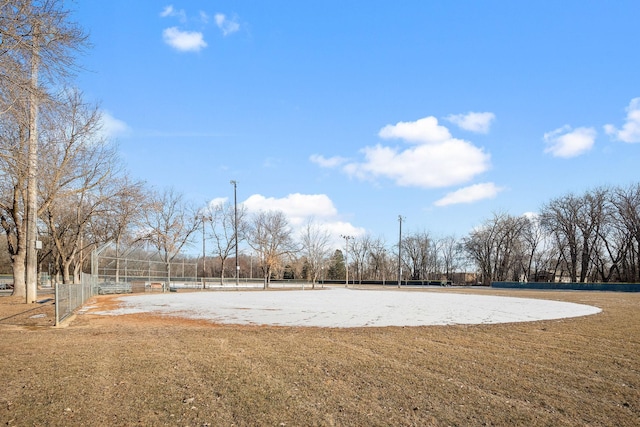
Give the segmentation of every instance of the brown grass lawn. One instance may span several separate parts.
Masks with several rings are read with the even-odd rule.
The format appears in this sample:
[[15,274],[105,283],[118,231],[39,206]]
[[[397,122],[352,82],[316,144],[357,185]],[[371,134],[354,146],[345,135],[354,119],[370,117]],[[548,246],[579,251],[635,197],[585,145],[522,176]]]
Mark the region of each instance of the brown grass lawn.
[[[445,290],[552,299],[590,304],[604,309],[602,313],[582,318],[497,325],[406,327],[336,329],[292,327],[224,326],[197,321],[134,315],[114,317],[80,314],[64,328],[50,327],[53,311],[51,302],[34,307],[18,304],[9,297],[0,297],[0,424],[9,426],[44,425],[293,426],[640,426],[640,293]],[[115,304],[114,297],[99,297],[93,302],[102,306]]]

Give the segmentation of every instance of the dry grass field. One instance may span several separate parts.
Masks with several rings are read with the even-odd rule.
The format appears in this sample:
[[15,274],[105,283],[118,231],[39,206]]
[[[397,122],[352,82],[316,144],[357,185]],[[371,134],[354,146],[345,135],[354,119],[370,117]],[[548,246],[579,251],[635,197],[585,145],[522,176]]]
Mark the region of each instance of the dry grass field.
[[[51,302],[28,308],[7,297],[0,297],[0,354],[1,358],[0,423],[10,426],[39,425],[280,426],[640,426],[640,294],[597,292],[558,292],[449,289],[445,292],[467,292],[561,300],[599,306],[604,312],[592,316],[560,320],[494,325],[363,328],[354,329],[215,325],[205,322],[135,315],[113,317],[81,314],[61,328],[50,328],[53,311]],[[99,297],[93,302],[102,309],[117,302],[114,297]]]

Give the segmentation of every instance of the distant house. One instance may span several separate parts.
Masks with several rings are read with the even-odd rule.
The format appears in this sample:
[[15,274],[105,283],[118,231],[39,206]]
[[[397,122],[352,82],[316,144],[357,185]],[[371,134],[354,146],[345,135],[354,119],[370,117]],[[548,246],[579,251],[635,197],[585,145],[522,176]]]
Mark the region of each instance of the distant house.
[[538,271],[533,277],[533,282],[560,283],[568,283],[571,281],[569,277],[560,273],[552,271]]
[[478,273],[462,272],[458,272],[460,273],[455,273],[451,274],[451,280],[454,285],[464,285],[469,286],[478,284]]

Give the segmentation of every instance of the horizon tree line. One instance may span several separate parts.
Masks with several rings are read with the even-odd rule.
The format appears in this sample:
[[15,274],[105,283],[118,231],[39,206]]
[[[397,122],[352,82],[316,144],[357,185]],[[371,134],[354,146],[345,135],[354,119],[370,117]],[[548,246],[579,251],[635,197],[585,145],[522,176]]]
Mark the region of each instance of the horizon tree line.
[[[640,214],[640,182],[626,187],[600,187],[578,195],[571,193],[551,200],[543,205],[538,213],[516,216],[503,212],[494,213],[466,236],[436,236],[427,231],[408,231],[402,238],[401,266],[403,281],[450,281],[461,284],[489,284],[494,281],[639,282]],[[242,277],[262,277],[266,288],[272,279],[292,279],[309,281],[313,287],[322,280],[343,281],[349,268],[349,284],[371,281],[397,284],[397,244],[388,244],[382,239],[367,234],[351,237],[348,246],[336,248],[331,233],[319,223],[310,220],[296,234],[281,211],[263,211],[250,214],[240,205],[238,241],[246,248],[238,259]],[[197,275],[220,279],[237,274],[228,266],[234,258],[229,255],[235,247],[235,241],[232,205],[227,203],[211,208],[219,214],[208,218],[207,226],[217,231],[202,235],[204,241],[216,242],[203,258],[197,257],[202,266]]]

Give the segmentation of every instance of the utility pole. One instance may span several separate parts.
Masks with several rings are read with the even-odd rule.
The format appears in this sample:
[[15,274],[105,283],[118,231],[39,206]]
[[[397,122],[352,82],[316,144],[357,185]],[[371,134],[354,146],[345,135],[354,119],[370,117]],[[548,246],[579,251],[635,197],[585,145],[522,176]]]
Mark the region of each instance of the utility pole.
[[398,216],[399,224],[399,231],[398,252],[398,280],[397,285],[399,289],[401,287],[402,277],[402,267],[401,258],[402,230],[402,223],[404,218],[400,215]]
[[239,286],[239,269],[240,271],[238,256],[238,221],[237,198],[237,181],[231,179],[230,183],[234,186],[234,228],[235,250],[235,274],[236,288],[240,287]]
[[348,246],[349,239],[350,239],[354,238],[351,236],[345,235],[341,235],[341,237],[345,239],[345,245],[346,243],[345,252],[345,266],[346,270],[345,287],[348,287],[349,279],[348,260],[348,256],[349,244]]
[[210,218],[206,217],[203,213],[202,220],[202,234],[203,232],[202,241],[203,265],[202,286],[203,289],[206,289],[206,253],[205,238],[206,234],[205,229],[205,222]]

